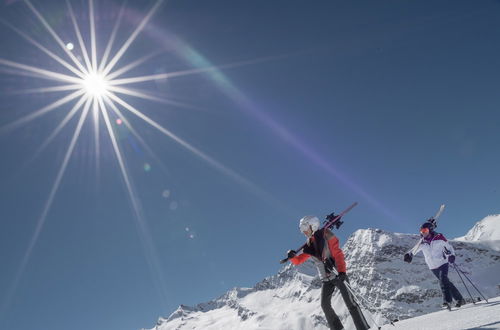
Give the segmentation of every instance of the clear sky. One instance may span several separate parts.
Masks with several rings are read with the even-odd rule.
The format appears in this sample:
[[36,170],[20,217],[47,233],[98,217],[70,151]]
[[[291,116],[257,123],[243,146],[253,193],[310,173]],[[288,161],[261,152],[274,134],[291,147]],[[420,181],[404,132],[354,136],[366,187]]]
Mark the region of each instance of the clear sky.
[[[500,2],[496,1],[201,1],[93,1],[93,20],[86,0],[69,2],[89,57],[85,58],[68,6],[62,1],[3,1],[0,6],[0,155],[0,329],[119,330],[152,327],[160,315],[166,317],[181,304],[192,305],[215,298],[234,286],[249,286],[277,272],[287,249],[298,247],[305,239],[298,229],[298,219],[311,213],[321,217],[359,201],[337,233],[343,243],[354,230],[368,227],[415,234],[421,222],[435,213],[442,202],[447,205],[438,227],[447,237],[459,237],[484,216],[500,212],[500,108]],[[115,35],[106,63],[115,62],[108,72],[129,68],[106,83],[112,96],[90,96],[90,89],[73,99],[63,98],[81,90],[78,74],[90,64],[99,67],[111,36]],[[65,85],[66,91],[45,89]],[[94,48],[91,27],[96,26]],[[142,81],[125,79],[144,76]]]

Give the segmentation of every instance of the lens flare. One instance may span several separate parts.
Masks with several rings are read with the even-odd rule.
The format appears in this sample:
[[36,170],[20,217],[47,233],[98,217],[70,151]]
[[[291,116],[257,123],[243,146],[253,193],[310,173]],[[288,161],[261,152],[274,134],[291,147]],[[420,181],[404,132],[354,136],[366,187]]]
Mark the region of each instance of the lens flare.
[[83,88],[89,97],[99,97],[105,95],[108,91],[108,82],[104,75],[96,72],[91,72],[83,78],[81,83]]
[[[166,298],[167,294],[163,272],[149,228],[144,217],[138,196],[134,188],[133,181],[127,170],[116,127],[112,126],[113,120],[119,125],[124,125],[137,139],[150,154],[161,168],[161,163],[131,124],[130,116],[151,126],[158,132],[171,139],[206,163],[265,200],[274,200],[273,196],[225,165],[200,150],[155,121],[130,103],[128,99],[133,97],[156,102],[186,107],[186,105],[166,98],[130,88],[129,85],[208,72],[217,70],[217,66],[211,66],[174,72],[127,77],[125,74],[160,53],[159,51],[148,53],[130,63],[120,63],[132,44],[145,28],[164,0],[155,0],[152,6],[133,31],[121,45],[114,47],[122,19],[125,15],[125,2],[122,6],[103,54],[97,49],[99,44],[94,9],[94,0],[88,0],[90,30],[88,34],[81,29],[70,1],[66,1],[68,15],[74,30],[73,42],[65,42],[42,14],[30,0],[23,2],[38,20],[52,38],[52,43],[44,44],[13,25],[2,21],[8,27],[54,61],[60,64],[59,70],[48,70],[54,66],[38,67],[0,57],[0,69],[12,74],[46,80],[55,84],[24,90],[19,93],[65,93],[50,104],[45,105],[0,128],[0,133],[20,126],[60,109],[67,113],[37,151],[37,156],[66,127],[71,124],[73,118],[80,114],[79,119],[52,187],[23,258],[13,283],[0,308],[0,318],[5,311],[35,247],[80,136],[85,134],[86,120],[93,121],[96,167],[99,174],[100,139],[106,136],[111,142],[113,152],[126,188],[146,257],[157,286],[157,290]],[[257,61],[248,61],[221,66],[227,68],[253,64]],[[173,211],[180,207],[177,201],[170,201],[169,208]],[[151,172],[151,164],[143,163],[144,172]],[[167,190],[162,195],[166,198],[171,197],[171,192]],[[59,52],[50,48],[59,47]],[[126,102],[121,95],[128,97]],[[67,58],[63,58],[60,54],[65,54]],[[64,31],[65,35],[70,31]]]

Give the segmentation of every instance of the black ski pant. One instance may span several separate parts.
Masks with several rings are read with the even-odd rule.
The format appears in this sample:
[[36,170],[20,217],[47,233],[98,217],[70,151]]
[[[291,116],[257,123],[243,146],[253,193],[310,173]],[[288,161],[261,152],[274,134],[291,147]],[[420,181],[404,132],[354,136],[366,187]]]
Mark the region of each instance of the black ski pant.
[[453,283],[449,280],[448,275],[449,265],[450,264],[446,263],[438,268],[431,270],[436,277],[438,278],[440,286],[442,291],[444,302],[448,303],[452,303],[452,298],[458,301],[463,300],[463,297]]
[[352,295],[344,282],[338,279],[334,279],[326,282],[323,282],[321,296],[321,306],[325,314],[330,329],[335,330],[339,330],[344,329],[342,324],[339,318],[333,309],[331,303],[331,298],[336,287],[338,288],[355,324],[356,330],[368,330],[370,327],[365,319],[359,306],[355,301]]

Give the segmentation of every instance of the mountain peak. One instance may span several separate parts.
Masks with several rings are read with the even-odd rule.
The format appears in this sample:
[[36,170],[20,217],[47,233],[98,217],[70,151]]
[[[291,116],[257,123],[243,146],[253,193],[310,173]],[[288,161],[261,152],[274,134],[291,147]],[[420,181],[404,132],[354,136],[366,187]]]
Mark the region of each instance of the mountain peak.
[[490,215],[475,224],[469,231],[465,236],[457,238],[457,240],[464,241],[483,241],[500,240],[500,213],[495,215]]

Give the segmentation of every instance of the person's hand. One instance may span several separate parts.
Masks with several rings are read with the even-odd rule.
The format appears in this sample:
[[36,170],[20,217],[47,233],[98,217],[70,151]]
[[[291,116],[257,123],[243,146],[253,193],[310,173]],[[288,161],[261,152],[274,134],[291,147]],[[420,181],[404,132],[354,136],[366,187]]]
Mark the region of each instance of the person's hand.
[[290,259],[296,256],[296,251],[294,250],[288,250],[287,253],[287,257]]
[[347,280],[347,276],[345,272],[339,272],[337,276],[337,279],[341,281],[343,281]]
[[450,255],[448,258],[448,262],[452,264],[455,262],[455,257],[454,255]]
[[408,263],[411,263],[412,259],[412,254],[410,253],[406,253],[404,256],[404,261]]

